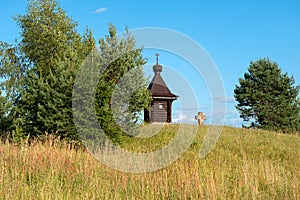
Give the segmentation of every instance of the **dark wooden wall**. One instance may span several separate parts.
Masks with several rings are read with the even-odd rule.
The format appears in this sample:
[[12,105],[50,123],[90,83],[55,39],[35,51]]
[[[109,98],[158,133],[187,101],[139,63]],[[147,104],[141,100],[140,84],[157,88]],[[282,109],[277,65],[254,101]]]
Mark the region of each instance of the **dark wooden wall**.
[[151,104],[151,108],[149,112],[146,108],[144,111],[144,120],[151,123],[154,122],[167,123],[171,123],[172,107],[172,100],[153,100]]
[[168,117],[167,114],[168,106],[167,101],[153,101],[153,105],[151,110],[151,114],[152,122],[167,122]]

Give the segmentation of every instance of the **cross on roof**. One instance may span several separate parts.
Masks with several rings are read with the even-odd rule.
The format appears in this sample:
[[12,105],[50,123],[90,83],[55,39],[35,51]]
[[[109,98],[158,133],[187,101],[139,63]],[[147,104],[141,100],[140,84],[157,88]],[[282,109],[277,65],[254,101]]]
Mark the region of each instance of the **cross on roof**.
[[156,56],[156,65],[158,65],[158,57],[161,56],[157,53],[155,54]]

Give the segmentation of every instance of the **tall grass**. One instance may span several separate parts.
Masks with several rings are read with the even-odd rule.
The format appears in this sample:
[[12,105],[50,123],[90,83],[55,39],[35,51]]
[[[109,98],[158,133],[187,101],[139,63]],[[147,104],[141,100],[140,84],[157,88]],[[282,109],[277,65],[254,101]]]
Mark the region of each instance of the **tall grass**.
[[[215,149],[204,159],[199,158],[199,150],[205,134],[208,127],[201,127],[191,147],[180,159],[163,169],[151,173],[135,174],[116,171],[101,164],[86,151],[76,149],[66,143],[54,139],[50,139],[44,143],[38,141],[28,144],[17,145],[6,142],[0,144],[0,199],[7,199],[300,199],[300,137],[296,135],[287,135],[264,131],[240,129],[225,127]],[[143,139],[128,141],[128,148],[137,151],[141,151],[143,147],[153,150],[152,148],[161,146],[169,140],[176,129],[175,125],[166,128],[158,135],[147,140]]]

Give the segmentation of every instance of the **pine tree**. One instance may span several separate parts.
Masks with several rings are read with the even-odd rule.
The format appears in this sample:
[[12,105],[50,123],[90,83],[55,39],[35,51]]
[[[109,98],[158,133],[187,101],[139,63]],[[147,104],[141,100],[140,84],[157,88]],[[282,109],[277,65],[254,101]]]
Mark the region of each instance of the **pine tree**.
[[34,73],[30,73],[27,79],[27,86],[22,94],[22,98],[18,105],[19,114],[24,118],[23,122],[21,125],[26,133],[30,134],[30,137],[40,137],[47,133],[57,134],[62,138],[70,140],[80,140],[78,138],[73,120],[72,105],[72,93],[75,75],[75,71],[69,70],[68,65],[62,62],[57,68],[58,69],[54,75],[51,70],[47,76],[39,78]]
[[299,101],[297,101],[300,86],[294,86],[295,82],[294,77],[289,77],[287,73],[282,73],[277,63],[267,59],[260,59],[255,62],[251,62],[247,73],[244,74],[244,78],[239,78],[239,85],[236,85],[234,92],[235,99],[239,102],[236,107],[245,121],[251,121],[252,123],[251,127],[255,127],[265,129],[286,132],[290,132],[299,131],[300,110],[299,105]]
[[143,75],[142,67],[146,62],[142,55],[142,49],[137,49],[135,46],[135,41],[126,28],[124,38],[116,36],[116,29],[111,23],[109,26],[109,35],[99,40],[100,53],[99,55],[100,65],[104,70],[101,75],[96,92],[96,111],[100,125],[107,135],[116,142],[121,142],[122,132],[131,131],[129,129],[134,127],[139,118],[139,114],[149,105],[151,100],[149,91],[147,89],[146,80]]

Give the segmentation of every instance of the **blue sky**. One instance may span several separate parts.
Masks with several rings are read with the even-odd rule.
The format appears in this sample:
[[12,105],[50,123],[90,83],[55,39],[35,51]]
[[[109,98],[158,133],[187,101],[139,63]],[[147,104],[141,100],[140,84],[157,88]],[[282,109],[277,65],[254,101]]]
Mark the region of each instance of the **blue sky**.
[[[191,38],[204,48],[216,65],[224,82],[225,94],[223,99],[226,103],[227,113],[225,124],[229,125],[238,126],[242,123],[237,112],[234,107],[233,94],[234,86],[247,70],[249,63],[263,57],[268,57],[278,63],[282,71],[294,76],[296,84],[300,84],[300,2],[296,0],[235,1],[231,0],[225,1],[212,0],[208,1],[201,0],[187,1],[160,1],[156,0],[148,1],[80,0],[58,0],[61,6],[73,20],[78,22],[78,31],[82,32],[87,26],[92,29],[96,38],[103,37],[107,32],[108,23],[115,24],[119,32],[123,32],[126,25],[131,29],[147,27],[160,27],[174,30]],[[182,98],[188,95],[179,89],[178,81],[174,81],[174,77],[168,77],[169,71],[175,71],[185,79],[192,88],[198,101],[198,106],[191,105],[191,113],[180,114],[179,103],[174,103],[174,110],[173,117],[175,121],[181,118],[187,122],[197,122],[190,117],[199,110],[209,114],[211,98],[205,82],[205,77],[196,76],[188,62],[167,52],[160,52],[160,63],[165,66],[165,70],[162,74],[171,90]],[[24,14],[26,10],[26,0],[21,0],[1,1],[0,14],[0,40],[12,43],[18,36],[19,28],[11,18],[16,14]],[[155,50],[146,50],[144,54],[149,58],[149,67],[155,62]],[[145,69],[151,75],[150,70]]]

